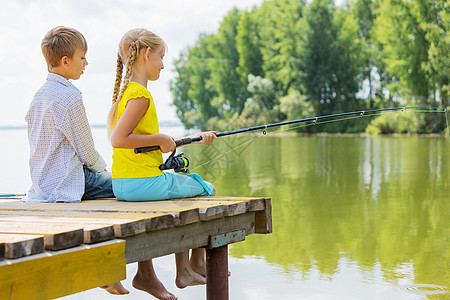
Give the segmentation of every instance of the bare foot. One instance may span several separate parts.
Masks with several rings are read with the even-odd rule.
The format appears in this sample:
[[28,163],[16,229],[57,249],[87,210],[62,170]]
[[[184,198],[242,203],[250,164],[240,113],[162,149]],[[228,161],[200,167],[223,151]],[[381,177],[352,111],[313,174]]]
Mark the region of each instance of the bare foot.
[[101,288],[106,290],[109,293],[115,295],[125,295],[131,293],[120,283],[122,282],[114,282],[116,283],[109,284],[101,287]]
[[206,277],[206,265],[204,261],[205,260],[198,260],[194,261],[191,257],[190,262],[190,264],[193,270],[194,271],[199,274],[205,277]]
[[132,284],[135,288],[146,292],[161,300],[177,300],[178,298],[174,295],[166,290],[164,286],[157,277],[152,276],[152,274],[147,274],[145,275],[139,272],[138,272],[134,278]]
[[188,286],[201,285],[206,284],[206,277],[194,271],[190,266],[189,264],[185,269],[181,270],[177,270],[177,274],[175,283],[178,288],[182,289]]
[[199,274],[200,274],[205,277],[206,277],[206,273],[205,254],[205,249],[203,248],[195,248],[197,249],[192,249],[192,253],[190,259],[189,258],[189,263],[194,271]]

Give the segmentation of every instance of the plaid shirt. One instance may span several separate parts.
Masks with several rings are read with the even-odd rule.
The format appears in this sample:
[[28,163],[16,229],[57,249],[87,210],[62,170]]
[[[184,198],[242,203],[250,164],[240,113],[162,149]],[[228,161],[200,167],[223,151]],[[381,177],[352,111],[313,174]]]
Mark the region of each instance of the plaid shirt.
[[32,185],[28,193],[28,202],[80,202],[85,190],[84,166],[96,172],[102,172],[106,167],[106,163],[95,149],[91,131],[88,122],[80,91],[64,77],[50,72],[46,82],[35,95],[25,118],[28,124],[28,136],[30,148],[30,158],[29,162]]

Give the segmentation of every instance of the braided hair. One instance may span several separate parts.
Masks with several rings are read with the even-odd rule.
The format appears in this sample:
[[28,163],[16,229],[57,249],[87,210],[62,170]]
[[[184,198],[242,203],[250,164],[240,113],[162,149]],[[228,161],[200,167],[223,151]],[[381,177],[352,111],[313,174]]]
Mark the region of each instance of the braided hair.
[[[138,56],[141,49],[150,48],[154,53],[162,47],[164,50],[167,48],[165,42],[157,35],[152,32],[142,28],[137,28],[129,31],[124,35],[119,44],[119,49],[117,61],[116,76],[113,93],[112,102],[112,106],[108,118],[108,133],[110,137],[113,130],[118,121],[117,110],[118,103],[129,84],[133,70],[133,66]],[[122,79],[124,66],[126,65],[125,77]]]

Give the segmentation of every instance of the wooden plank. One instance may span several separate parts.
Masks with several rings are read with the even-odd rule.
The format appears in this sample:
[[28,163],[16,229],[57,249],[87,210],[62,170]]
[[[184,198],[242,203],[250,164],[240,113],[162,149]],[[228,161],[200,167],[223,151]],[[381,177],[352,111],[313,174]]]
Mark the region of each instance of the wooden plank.
[[245,235],[254,234],[255,212],[249,212],[247,213],[229,217],[215,219],[210,221],[203,222],[199,222],[181,227],[175,227],[160,231],[143,233],[138,235],[132,236],[125,238],[126,242],[125,256],[128,263],[140,261],[175,253],[181,252],[190,249],[207,246],[209,243],[209,236],[239,230],[245,230]]
[[44,241],[45,249],[50,250],[59,250],[63,249],[77,246],[82,244],[84,239],[84,234],[82,228],[60,229],[48,226],[41,226],[22,224],[15,224],[13,223],[9,225],[5,222],[0,222],[0,233],[34,234],[43,235],[44,237]]
[[113,240],[89,246],[83,245],[75,248],[54,252],[48,252],[14,260],[5,260],[0,263],[0,299],[19,300],[25,299],[30,300],[53,299],[123,280],[126,275],[126,266],[124,256],[125,242],[121,240]]
[[120,201],[112,199],[110,200],[105,200],[87,200],[77,204],[77,210],[86,209],[96,212],[109,211],[131,212],[138,213],[150,213],[171,214],[174,218],[174,226],[181,226],[197,222],[200,220],[199,210],[198,207],[192,206],[188,207],[175,200],[157,201],[134,202]]
[[25,216],[48,217],[62,218],[84,222],[91,222],[101,224],[113,224],[116,236],[117,237],[123,237],[141,233],[147,231],[161,230],[174,226],[174,219],[171,214],[163,213],[164,214],[152,213],[114,212],[106,212],[96,213],[94,218],[92,213],[87,211],[75,212],[47,211],[0,210],[0,218],[11,216]]
[[227,203],[245,203],[246,209],[248,211],[261,211],[265,209],[265,199],[267,198],[260,197],[262,198],[248,197],[226,197],[216,196],[213,196],[209,197],[203,197],[187,198],[182,200],[188,200],[193,199],[191,200],[213,201],[219,201]]
[[115,219],[89,218],[82,218],[62,216],[59,213],[59,216],[50,216],[46,214],[40,216],[24,215],[0,215],[0,222],[14,222],[23,224],[30,223],[50,224],[59,228],[62,228],[66,225],[84,229],[85,243],[93,243],[111,239],[115,237],[122,237],[145,232],[148,220],[142,219],[138,220],[126,219],[119,220]]
[[4,259],[5,257],[5,243],[0,241],[0,261]]
[[10,259],[14,259],[31,255],[44,252],[44,236],[40,235],[14,234],[0,234],[0,244],[3,245],[4,257]]
[[246,201],[240,200],[236,201],[228,200],[221,200],[220,198],[206,197],[201,198],[197,197],[195,198],[184,198],[177,201],[182,201],[186,204],[183,205],[190,205],[198,207],[200,211],[200,219],[203,221],[209,220],[220,217],[227,216],[231,216],[241,214],[247,211]]
[[256,211],[255,214],[255,233],[265,234],[272,233],[273,229],[272,228],[272,212],[271,199],[266,197],[265,202],[265,210],[261,211]]
[[116,212],[139,213],[150,213],[171,214],[174,218],[174,226],[180,226],[197,222],[200,220],[199,213],[199,209],[194,207],[190,208],[179,205],[179,201],[160,201],[138,202],[129,202],[114,200],[105,200],[86,200],[79,203],[39,203],[25,202],[3,203],[0,204],[0,211],[9,211],[13,210],[18,211],[46,211],[75,212],[80,212],[82,211],[94,213],[108,213]]
[[83,230],[84,239],[84,243],[90,244],[112,239],[115,238],[113,225],[85,223],[73,223],[66,221],[48,222],[44,220],[36,220],[32,222],[23,222],[19,220],[15,221],[13,220],[0,220],[0,232],[9,233],[20,233],[43,234],[50,234],[56,231],[69,231],[81,229]]

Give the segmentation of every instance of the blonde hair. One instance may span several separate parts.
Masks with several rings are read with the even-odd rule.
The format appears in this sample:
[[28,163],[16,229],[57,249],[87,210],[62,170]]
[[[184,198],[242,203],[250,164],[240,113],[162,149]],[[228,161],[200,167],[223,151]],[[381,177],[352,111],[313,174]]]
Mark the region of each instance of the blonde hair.
[[[117,105],[129,83],[132,72],[134,62],[142,49],[150,48],[152,52],[157,52],[162,48],[165,53],[167,46],[163,39],[154,33],[146,29],[141,28],[137,28],[129,31],[123,36],[119,44],[119,49],[117,61],[116,77],[115,82],[112,100],[112,105],[108,117],[107,127],[109,136],[111,136],[113,130],[117,122]],[[126,66],[125,76],[122,81],[124,65]]]
[[41,48],[42,52],[47,64],[48,70],[49,72],[53,68],[59,66],[61,58],[65,56],[72,59],[78,47],[87,53],[87,44],[86,40],[82,34],[77,30],[69,27],[61,26],[57,26],[49,31],[44,37],[41,43]]

